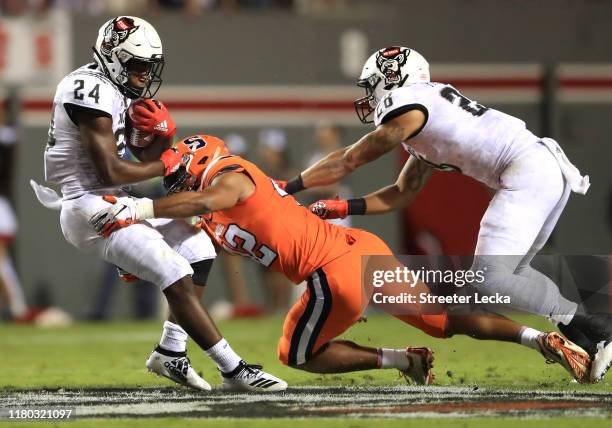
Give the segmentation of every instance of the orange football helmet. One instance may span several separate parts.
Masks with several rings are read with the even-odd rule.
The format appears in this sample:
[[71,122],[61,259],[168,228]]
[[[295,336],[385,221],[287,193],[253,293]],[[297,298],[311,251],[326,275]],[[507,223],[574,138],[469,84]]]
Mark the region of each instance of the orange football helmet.
[[215,159],[230,154],[224,142],[220,139],[213,136],[198,134],[184,139],[175,145],[175,149],[181,153],[190,155],[191,159],[185,165],[180,167],[176,172],[164,178],[164,185],[169,194],[184,191],[190,191],[197,190],[201,187],[202,179],[207,169]]

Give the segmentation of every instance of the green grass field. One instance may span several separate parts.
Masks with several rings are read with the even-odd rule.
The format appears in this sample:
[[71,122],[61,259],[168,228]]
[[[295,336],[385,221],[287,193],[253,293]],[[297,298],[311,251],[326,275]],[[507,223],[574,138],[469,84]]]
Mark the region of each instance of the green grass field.
[[[173,387],[171,382],[147,373],[143,363],[160,337],[161,323],[124,323],[78,324],[62,329],[43,329],[30,326],[0,325],[2,372],[0,376],[0,391],[8,392],[13,389],[66,388],[112,388]],[[495,342],[483,342],[462,337],[443,340],[434,339],[389,317],[373,315],[347,332],[344,337],[369,346],[402,347],[409,345],[427,345],[435,350],[436,385],[446,386],[519,390],[580,391],[612,392],[612,381],[610,377],[597,385],[581,385],[571,382],[566,372],[559,365],[547,365],[538,353],[517,345]],[[220,329],[238,353],[249,362],[263,364],[265,369],[283,378],[292,386],[389,386],[406,385],[394,370],[381,370],[342,375],[319,375],[306,373],[283,366],[276,358],[276,345],[282,326],[282,318],[265,318],[261,319],[220,322]],[[220,384],[220,376],[212,363],[192,342],[188,351],[193,365],[214,386]],[[172,424],[173,419],[155,419],[156,425],[150,420],[138,420],[112,425],[109,420],[101,421],[99,426],[143,426],[152,427]],[[585,426],[587,419],[567,419],[561,423],[553,422],[556,427]],[[548,327],[545,321],[534,318],[526,318],[530,325],[544,329]],[[474,420],[462,419],[461,424],[468,427],[467,422],[491,426],[491,420],[483,419]],[[323,426],[337,425],[339,419],[321,419]],[[241,420],[225,420],[221,426],[236,426]],[[507,426],[503,418],[495,418],[495,426]],[[382,427],[394,425],[392,420],[375,423]],[[351,420],[349,426],[362,426],[360,420]],[[98,426],[96,421],[92,419],[82,426]],[[445,426],[452,419],[440,420],[440,426]],[[186,420],[180,423],[184,427],[193,426]],[[259,420],[269,428],[271,420]],[[408,420],[402,420],[402,426],[411,426]],[[374,423],[371,418],[364,423]],[[592,419],[595,424],[602,419]],[[29,425],[21,422],[20,427]],[[274,424],[283,423],[277,419]]]
[[[12,369],[3,371],[0,385],[5,388],[113,387],[164,386],[172,383],[148,374],[143,364],[161,334],[161,323],[117,323],[81,324],[59,329],[44,329],[28,326],[0,325],[3,365]],[[410,345],[425,345],[435,350],[436,384],[446,386],[474,385],[521,389],[579,390],[610,391],[612,386],[610,377],[597,385],[580,385],[571,383],[568,375],[559,365],[547,365],[538,353],[518,345],[491,341],[478,341],[463,336],[444,340],[432,338],[390,317],[377,315],[369,317],[367,322],[358,323],[343,336],[367,346],[402,347]],[[283,366],[277,359],[276,348],[282,325],[282,318],[264,318],[260,319],[222,322],[219,327],[234,349],[248,361],[263,364],[266,369],[282,377],[294,386],[303,385],[401,385],[406,383],[394,370],[369,371],[340,375],[319,375],[306,373]],[[192,363],[213,386],[220,383],[220,377],[214,365],[193,342],[188,347]],[[545,321],[531,318],[526,320],[531,325],[544,329],[548,327]]]

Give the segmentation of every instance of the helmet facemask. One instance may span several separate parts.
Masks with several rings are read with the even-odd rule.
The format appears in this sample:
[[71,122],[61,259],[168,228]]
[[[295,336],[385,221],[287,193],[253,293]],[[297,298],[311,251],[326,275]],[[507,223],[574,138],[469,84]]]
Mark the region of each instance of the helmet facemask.
[[[120,74],[117,78],[118,81],[124,81],[121,86],[129,98],[152,98],[158,91],[162,83],[161,75],[165,64],[163,56],[151,59],[132,56],[130,54],[130,58],[126,61]],[[147,81],[143,87],[131,86],[130,79],[130,74],[142,74],[146,76]]]
[[376,74],[372,74],[368,78],[362,79],[357,82],[357,86],[364,88],[367,95],[354,101],[354,106],[357,114],[361,122],[365,124],[370,123],[374,121],[371,117],[379,101],[376,96],[376,89],[382,79]]
[[185,191],[192,191],[196,190],[197,184],[197,178],[188,172],[187,166],[184,165],[179,167],[177,171],[163,178],[163,184],[166,190],[168,195]]

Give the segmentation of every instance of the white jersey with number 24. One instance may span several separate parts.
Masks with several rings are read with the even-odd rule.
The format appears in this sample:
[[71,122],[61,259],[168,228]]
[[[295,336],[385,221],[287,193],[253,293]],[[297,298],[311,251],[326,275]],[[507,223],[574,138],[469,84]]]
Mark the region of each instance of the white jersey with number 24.
[[95,110],[108,115],[112,120],[112,129],[116,139],[118,156],[123,156],[125,149],[125,115],[130,102],[105,75],[96,64],[92,63],[79,68],[68,75],[58,84],[54,99],[52,116],[45,155],[45,179],[49,182],[60,185],[64,199],[70,199],[92,191],[111,191],[99,179],[78,127],[68,115],[68,109],[74,106]]

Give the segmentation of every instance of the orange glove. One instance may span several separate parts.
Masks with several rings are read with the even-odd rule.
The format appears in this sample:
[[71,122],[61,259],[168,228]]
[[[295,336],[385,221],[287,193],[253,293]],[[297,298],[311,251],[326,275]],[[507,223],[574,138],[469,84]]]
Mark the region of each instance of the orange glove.
[[176,125],[167,108],[159,100],[145,99],[139,99],[133,103],[129,110],[133,126],[140,130],[166,138],[170,138],[174,136],[176,132]]
[[166,150],[161,154],[160,159],[164,165],[164,176],[170,175],[177,171],[180,167],[186,165],[189,159],[190,155],[188,154],[182,154],[175,148],[171,148]]
[[348,213],[348,201],[346,200],[332,199],[334,200],[320,200],[314,203],[309,206],[309,210],[313,213],[319,217],[323,219],[334,219],[343,218],[347,217]]

